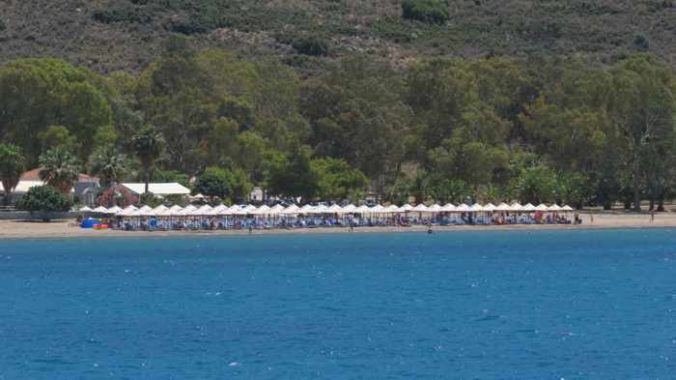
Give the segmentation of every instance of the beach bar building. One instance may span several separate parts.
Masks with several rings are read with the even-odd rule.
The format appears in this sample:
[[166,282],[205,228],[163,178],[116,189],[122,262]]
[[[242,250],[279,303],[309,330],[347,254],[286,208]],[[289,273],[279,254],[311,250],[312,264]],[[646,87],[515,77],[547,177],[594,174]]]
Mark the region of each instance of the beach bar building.
[[[163,197],[172,196],[190,196],[190,190],[184,186],[178,183],[149,183],[149,192],[157,196]],[[135,195],[139,196],[145,193],[145,183],[122,183],[121,185]]]

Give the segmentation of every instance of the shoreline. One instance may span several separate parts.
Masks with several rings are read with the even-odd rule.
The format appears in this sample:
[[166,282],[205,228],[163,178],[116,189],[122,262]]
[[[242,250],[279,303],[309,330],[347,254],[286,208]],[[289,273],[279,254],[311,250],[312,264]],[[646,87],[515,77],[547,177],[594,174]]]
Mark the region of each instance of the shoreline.
[[[48,223],[21,221],[0,221],[0,240],[34,240],[84,238],[123,238],[196,237],[200,236],[211,237],[217,236],[276,235],[347,234],[386,233],[427,233],[427,226],[419,225],[408,227],[358,227],[351,231],[347,227],[339,228],[323,227],[311,228],[254,230],[250,233],[246,230],[186,231],[131,231],[83,229],[75,226],[73,221],[56,221]],[[432,226],[433,232],[506,231],[598,230],[609,229],[635,229],[676,228],[676,214],[663,214],[655,215],[655,221],[651,223],[649,216],[637,214],[599,214],[595,216],[592,224],[590,215],[582,215],[583,221],[582,225],[488,225]]]

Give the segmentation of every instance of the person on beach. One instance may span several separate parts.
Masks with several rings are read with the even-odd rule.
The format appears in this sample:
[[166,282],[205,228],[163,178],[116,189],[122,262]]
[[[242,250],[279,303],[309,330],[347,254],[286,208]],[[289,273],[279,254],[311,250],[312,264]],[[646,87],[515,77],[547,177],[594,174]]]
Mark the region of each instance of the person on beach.
[[650,212],[650,223],[654,223],[655,217],[655,213],[654,209],[651,209]]

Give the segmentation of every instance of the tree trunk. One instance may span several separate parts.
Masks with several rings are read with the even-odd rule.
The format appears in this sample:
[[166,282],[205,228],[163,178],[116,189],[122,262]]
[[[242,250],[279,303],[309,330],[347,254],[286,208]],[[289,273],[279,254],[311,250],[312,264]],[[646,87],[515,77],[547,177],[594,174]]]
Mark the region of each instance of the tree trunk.
[[650,211],[654,210],[655,206],[655,198],[652,196],[651,195],[649,202],[649,209]]
[[664,191],[659,195],[658,200],[658,204],[657,211],[660,212],[665,212],[664,205],[665,192]]
[[144,170],[144,177],[145,189],[144,193],[148,193],[149,191],[149,175],[150,169],[147,167],[145,167]]

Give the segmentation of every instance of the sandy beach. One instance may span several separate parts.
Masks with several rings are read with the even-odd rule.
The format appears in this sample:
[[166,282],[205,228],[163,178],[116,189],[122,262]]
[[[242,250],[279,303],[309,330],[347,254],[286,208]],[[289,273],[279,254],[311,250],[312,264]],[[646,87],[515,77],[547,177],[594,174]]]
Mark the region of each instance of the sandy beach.
[[[215,231],[173,231],[133,232],[110,230],[99,231],[78,228],[72,220],[64,221],[54,221],[49,223],[18,221],[8,221],[0,220],[0,239],[70,238],[123,237],[141,237],[220,235],[248,235],[249,231],[243,230]],[[470,231],[503,230],[600,229],[617,228],[676,228],[676,213],[666,213],[656,214],[654,222],[650,222],[650,215],[646,214],[614,213],[593,214],[593,222],[590,214],[582,214],[583,224],[579,225],[517,225],[499,226],[495,225],[485,226],[434,226],[433,231]],[[321,228],[278,230],[253,230],[251,235],[274,234],[305,234],[328,233],[387,233],[424,232],[428,229],[424,226],[413,226],[411,227],[365,227],[355,228],[353,232],[346,228]]]

